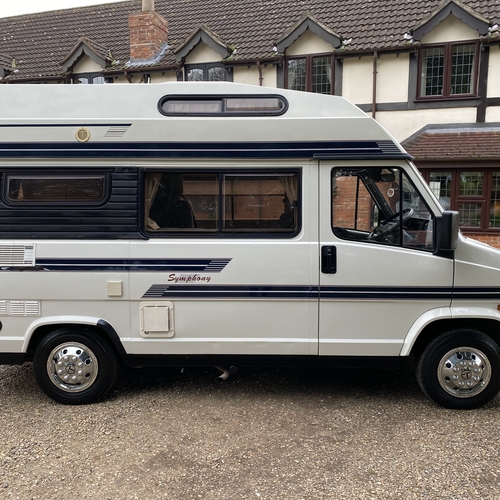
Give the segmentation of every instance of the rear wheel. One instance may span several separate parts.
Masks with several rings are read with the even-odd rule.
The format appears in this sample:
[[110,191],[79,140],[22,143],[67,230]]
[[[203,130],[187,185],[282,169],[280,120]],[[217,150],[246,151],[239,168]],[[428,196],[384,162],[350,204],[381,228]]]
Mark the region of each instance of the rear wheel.
[[68,328],[61,328],[50,333],[40,342],[35,351],[33,361],[35,377],[41,389],[50,397],[59,403],[68,404],[88,404],[104,398],[109,395],[113,388],[118,371],[118,364],[113,348],[107,341],[91,331]]
[[422,389],[430,398],[443,407],[457,409],[472,409],[480,407],[492,400],[498,393],[500,389],[500,347],[488,336],[478,331],[458,330],[441,335],[432,341],[427,347],[420,358],[417,368],[417,379]]

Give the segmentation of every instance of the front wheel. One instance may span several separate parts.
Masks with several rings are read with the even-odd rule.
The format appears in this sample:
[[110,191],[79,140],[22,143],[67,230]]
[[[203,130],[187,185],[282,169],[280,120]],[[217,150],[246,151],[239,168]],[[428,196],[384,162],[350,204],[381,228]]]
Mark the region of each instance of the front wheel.
[[34,354],[33,363],[35,377],[41,389],[50,397],[59,403],[76,405],[92,403],[105,398],[112,391],[118,371],[118,363],[113,349],[106,340],[91,331],[68,328],[62,328],[52,332],[43,339],[37,347]]
[[458,330],[441,335],[432,341],[424,351],[417,365],[417,379],[424,393],[441,406],[454,409],[472,409],[477,408],[491,401],[498,393],[500,389],[500,347],[488,336],[478,331]]

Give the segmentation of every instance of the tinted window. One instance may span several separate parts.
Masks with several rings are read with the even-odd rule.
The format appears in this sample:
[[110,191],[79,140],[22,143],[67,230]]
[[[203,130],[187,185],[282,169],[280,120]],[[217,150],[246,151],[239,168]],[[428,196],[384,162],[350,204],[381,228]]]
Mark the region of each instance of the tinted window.
[[298,196],[298,174],[289,172],[277,174],[253,173],[216,173],[157,172],[145,174],[145,226],[147,231],[158,234],[165,232],[222,233],[275,233],[279,234],[296,233],[298,226],[297,216]]
[[35,175],[31,176],[25,175],[6,175],[6,199],[11,202],[32,202],[49,203],[72,202],[85,202],[96,203],[104,200],[105,196],[105,176],[47,176]]

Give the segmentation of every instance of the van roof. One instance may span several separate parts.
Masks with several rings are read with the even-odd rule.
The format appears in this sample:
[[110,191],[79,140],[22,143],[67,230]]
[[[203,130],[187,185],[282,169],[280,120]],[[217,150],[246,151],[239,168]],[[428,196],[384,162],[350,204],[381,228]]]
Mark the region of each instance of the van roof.
[[[328,156],[327,143],[336,143],[340,151],[342,143],[349,143],[350,153],[365,143],[383,143],[388,151],[376,153],[382,157],[409,157],[381,125],[343,97],[324,95],[225,82],[173,82],[158,84],[57,85],[5,85],[2,89],[2,105],[0,109],[0,156],[6,156],[6,144],[30,142],[72,144],[83,149],[100,148],[104,145],[131,143],[137,144],[208,143],[243,144],[248,143],[275,144],[278,150],[286,142],[289,153],[296,146],[302,152],[295,152],[292,156],[311,155],[311,151]],[[258,98],[266,96],[277,97],[287,105],[280,113],[219,114],[167,116],[158,109],[160,101],[174,97],[178,99],[198,99],[254,96]],[[76,145],[75,134],[78,128],[88,129],[88,137]],[[309,144],[307,154],[302,145]]]

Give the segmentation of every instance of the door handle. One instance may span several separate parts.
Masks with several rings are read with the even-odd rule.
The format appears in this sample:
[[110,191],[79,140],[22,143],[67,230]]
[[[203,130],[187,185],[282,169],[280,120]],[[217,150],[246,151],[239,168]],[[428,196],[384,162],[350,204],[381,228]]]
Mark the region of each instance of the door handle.
[[337,270],[337,250],[335,246],[323,246],[321,249],[321,269],[322,273],[327,274],[335,274]]

